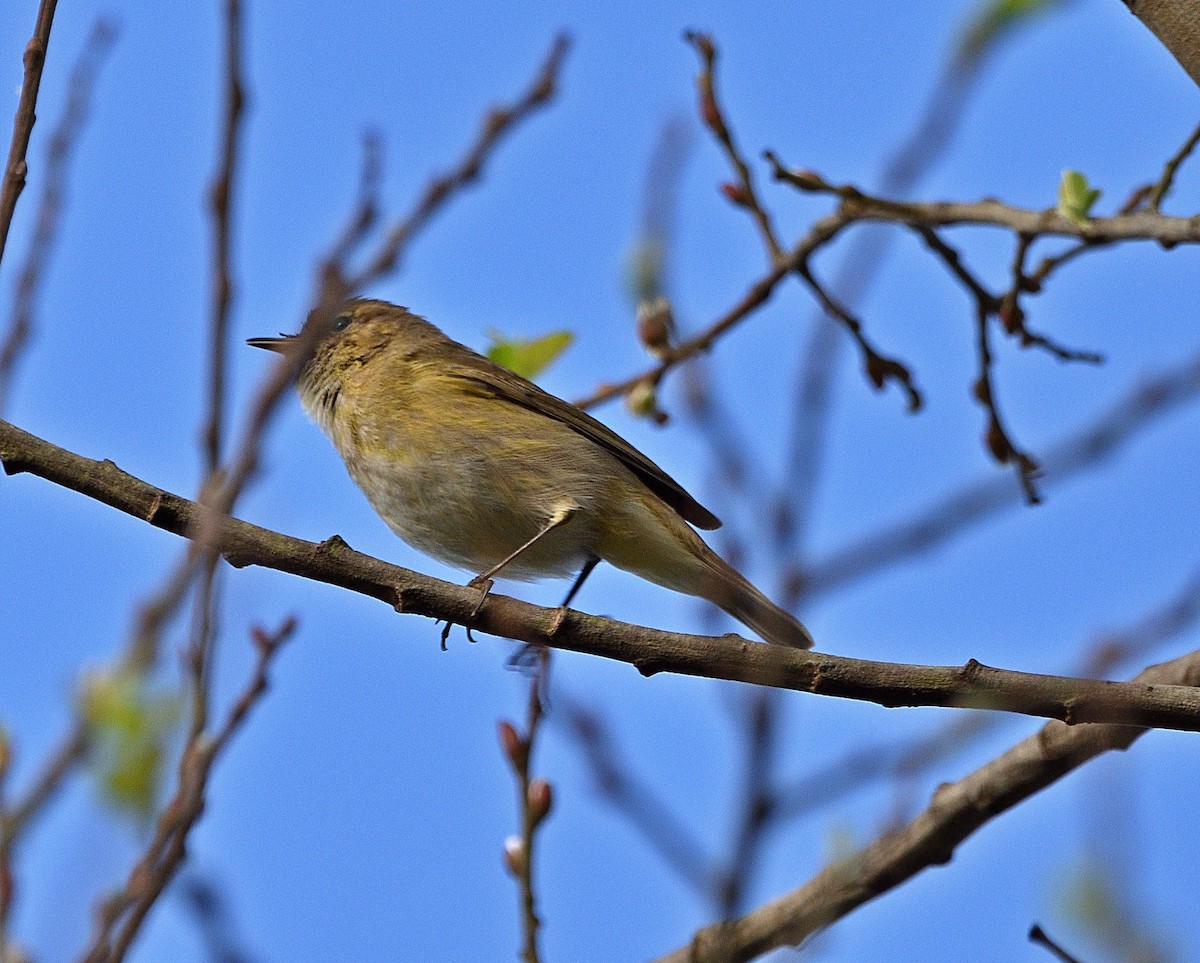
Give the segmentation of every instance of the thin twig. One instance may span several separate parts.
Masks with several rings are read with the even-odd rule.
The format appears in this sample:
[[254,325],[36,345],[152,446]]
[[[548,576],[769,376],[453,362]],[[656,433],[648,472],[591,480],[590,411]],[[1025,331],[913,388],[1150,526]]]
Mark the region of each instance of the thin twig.
[[962,262],[960,255],[932,229],[918,225],[917,229],[930,248],[937,253],[975,299],[976,352],[978,373],[973,389],[974,398],[985,409],[988,424],[985,434],[985,444],[998,463],[1011,465],[1015,468],[1028,504],[1037,504],[1042,500],[1035,484],[1042,471],[1039,465],[1029,454],[1015,446],[1001,418],[995,393],[993,375],[994,360],[990,345],[989,319],[999,308],[999,300],[984,288]]
[[1154,212],[1159,212],[1163,201],[1173,185],[1178,169],[1200,143],[1200,126],[1199,124],[1181,147],[1165,164],[1159,179],[1151,189],[1147,204],[1149,209]]
[[116,39],[117,28],[115,20],[100,18],[94,25],[83,50],[73,69],[69,82],[66,108],[48,143],[45,155],[45,174],[36,212],[34,232],[19,273],[14,295],[11,321],[8,333],[0,347],[0,414],[4,412],[11,390],[18,357],[32,335],[38,292],[49,267],[61,224],[70,166],[80,135],[88,115],[96,77],[107,53]]
[[710,35],[688,31],[684,37],[701,58],[702,70],[696,80],[701,118],[721,146],[737,177],[737,184],[722,185],[725,195],[733,203],[746,209],[755,220],[767,251],[769,263],[774,263],[784,252],[770,219],[757,194],[752,173],[736,144],[728,121],[721,107],[716,93],[715,66],[717,55],[715,43]]
[[534,877],[537,831],[551,810],[553,793],[547,780],[532,777],[531,765],[543,716],[542,693],[548,690],[551,661],[550,649],[540,647],[532,652],[536,664],[531,674],[526,723],[524,733],[520,734],[510,722],[502,721],[498,726],[502,748],[512,768],[516,784],[518,809],[521,819],[521,834],[506,841],[505,854],[509,869],[519,884],[522,934],[522,963],[539,963],[540,955],[538,945],[541,922],[538,914]]
[[335,241],[324,261],[324,265],[344,265],[361,244],[365,242],[378,221],[380,209],[380,194],[383,172],[383,153],[381,136],[377,130],[369,129],[362,133],[362,163],[359,183],[358,200],[342,233]]
[[569,39],[564,33],[556,37],[536,77],[523,95],[510,105],[490,110],[475,141],[457,166],[431,180],[409,215],[393,224],[376,253],[357,272],[331,258],[336,248],[323,260],[319,271],[320,293],[315,302],[321,304],[334,303],[388,274],[396,269],[410,240],[452,196],[478,179],[496,145],[522,121],[552,100],[556,91],[563,62],[569,47]]
[[[1007,479],[987,478],[959,488],[899,522],[835,550],[805,567],[795,566],[793,591],[808,598],[824,595],[903,560],[918,557],[951,540],[968,527],[1020,501],[1019,492]],[[1200,398],[1200,352],[1136,384],[1123,397],[1083,427],[1048,447],[1043,459],[1044,483],[1053,485],[1085,470],[1094,469],[1116,455],[1122,447],[1167,416]]]
[[1042,946],[1055,956],[1062,963],[1079,963],[1078,959],[1068,953],[1048,936],[1038,924],[1034,924],[1029,931],[1028,938],[1033,944]]
[[209,188],[209,200],[213,229],[213,244],[211,266],[211,307],[207,417],[203,435],[203,450],[206,475],[215,471],[221,462],[225,422],[228,333],[229,320],[234,293],[233,240],[233,220],[237,178],[246,97],[243,78],[243,14],[240,0],[224,0],[224,116],[221,128],[218,170]]
[[36,104],[54,16],[57,0],[41,0],[33,35],[27,45],[23,57],[24,74],[13,127],[13,133],[0,191],[0,263],[2,260],[16,203],[25,186],[28,169],[26,154],[36,118]]
[[220,728],[210,734],[202,734],[189,740],[180,761],[178,787],[157,822],[155,833],[143,854],[131,870],[122,890],[106,900],[100,911],[96,935],[82,959],[86,963],[120,963],[124,958],[151,907],[182,865],[186,852],[185,842],[192,827],[203,812],[208,777],[213,765],[268,688],[268,668],[279,649],[295,631],[296,621],[291,617],[272,633],[257,629],[252,632],[259,656],[252,677],[226,715]]

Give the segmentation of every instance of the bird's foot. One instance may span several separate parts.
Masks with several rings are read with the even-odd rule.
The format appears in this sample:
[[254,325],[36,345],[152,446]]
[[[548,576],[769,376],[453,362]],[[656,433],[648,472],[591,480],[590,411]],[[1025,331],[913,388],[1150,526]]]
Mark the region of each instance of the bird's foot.
[[473,579],[467,583],[468,587],[481,589],[481,594],[474,608],[471,613],[470,618],[475,618],[481,610],[492,588],[494,583],[491,578],[481,576]]

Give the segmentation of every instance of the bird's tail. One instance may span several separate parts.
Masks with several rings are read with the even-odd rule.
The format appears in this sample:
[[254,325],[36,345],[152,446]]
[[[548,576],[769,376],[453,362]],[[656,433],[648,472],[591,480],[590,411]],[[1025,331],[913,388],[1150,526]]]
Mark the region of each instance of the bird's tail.
[[811,648],[815,642],[806,627],[794,616],[771,601],[745,578],[711,551],[705,561],[713,572],[707,591],[700,593],[758,634],[767,642],[805,649]]
[[631,500],[621,505],[622,513],[601,533],[595,548],[596,554],[616,566],[671,589],[708,599],[771,643],[807,649],[813,647],[813,640],[807,629],[793,616],[772,602],[739,573],[710,549],[692,528],[660,500],[647,495],[645,499]]

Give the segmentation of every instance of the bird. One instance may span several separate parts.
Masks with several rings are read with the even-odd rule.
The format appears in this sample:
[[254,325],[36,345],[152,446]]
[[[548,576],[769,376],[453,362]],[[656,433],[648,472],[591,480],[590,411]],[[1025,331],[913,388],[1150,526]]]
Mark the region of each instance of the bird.
[[[475,574],[468,584],[481,589],[480,607],[496,576],[520,580],[577,576],[562,604],[567,607],[600,560],[671,590],[706,599],[771,643],[810,649],[813,637],[797,618],[774,603],[708,546],[695,529],[714,530],[722,523],[655,463],[591,415],[453,339],[406,308],[382,300],[354,298],[332,311],[312,312],[308,324],[320,327],[302,341],[312,346],[299,365],[296,383],[302,406],[331,441],[351,476],[382,520],[404,541],[430,557]],[[249,338],[248,345],[285,354],[301,349],[301,335]]]

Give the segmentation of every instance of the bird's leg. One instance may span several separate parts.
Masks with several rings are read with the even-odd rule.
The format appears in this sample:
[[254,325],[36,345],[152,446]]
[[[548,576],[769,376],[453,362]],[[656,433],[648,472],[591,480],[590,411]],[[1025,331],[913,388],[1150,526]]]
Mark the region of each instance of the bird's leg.
[[[508,663],[509,667],[524,670],[529,670],[537,664],[535,660],[540,658],[546,647],[539,644],[526,643],[510,658]],[[567,608],[582,586],[584,582],[599,562],[599,557],[589,556],[580,571],[559,608],[559,612],[555,622],[556,628]]]
[[564,609],[568,607],[600,560],[597,556],[589,556],[580,571],[571,587],[565,597],[560,607]]
[[472,619],[479,613],[492,587],[494,576],[549,533],[570,521],[578,511],[578,506],[572,505],[557,510],[539,532],[498,563],[466,584],[472,587],[482,588],[482,594],[471,614]]

